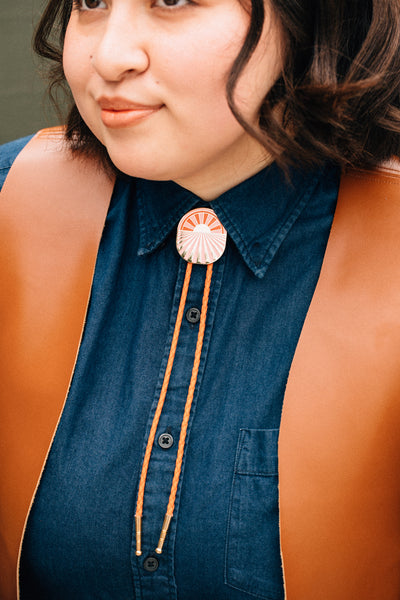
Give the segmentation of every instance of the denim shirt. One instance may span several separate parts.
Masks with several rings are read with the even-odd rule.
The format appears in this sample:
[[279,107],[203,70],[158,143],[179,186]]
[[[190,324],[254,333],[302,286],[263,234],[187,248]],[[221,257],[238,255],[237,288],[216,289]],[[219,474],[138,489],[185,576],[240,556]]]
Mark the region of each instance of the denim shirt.
[[[117,179],[99,250],[84,334],[69,394],[29,518],[21,562],[22,599],[197,600],[282,600],[284,596],[279,540],[277,444],[285,385],[300,332],[319,274],[336,203],[338,184],[338,170],[329,166],[306,173],[292,169],[289,182],[274,164],[207,204],[173,182],[152,182],[125,177]],[[175,360],[149,466],[144,499],[142,557],[136,557],[134,516],[139,477],[145,448],[163,380],[186,266],[174,247],[177,221],[192,207],[211,205],[229,234],[225,254],[214,264],[204,341],[173,517],[162,555],[154,554],[169,497],[182,418],[193,363],[206,266],[194,264]],[[5,147],[0,162],[5,171],[24,141]]]

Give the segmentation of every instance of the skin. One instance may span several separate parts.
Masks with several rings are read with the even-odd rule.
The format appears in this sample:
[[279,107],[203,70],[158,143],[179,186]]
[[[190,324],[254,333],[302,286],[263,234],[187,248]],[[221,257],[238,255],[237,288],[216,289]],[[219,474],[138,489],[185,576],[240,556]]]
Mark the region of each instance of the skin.
[[[249,17],[237,0],[166,0],[177,4],[169,6],[162,0],[80,0],[72,12],[64,43],[64,71],[80,113],[93,132],[106,147],[113,162],[122,171],[130,175],[155,180],[172,180],[207,200],[211,200],[264,167],[271,160],[263,148],[243,130],[230,111],[226,98],[226,82],[229,71],[246,35]],[[262,38],[239,80],[235,93],[236,103],[247,120],[256,125],[259,108],[265,95],[279,76],[281,69],[281,35],[267,11]],[[117,110],[104,110],[104,99],[117,98],[135,105],[134,122],[126,124]],[[105,108],[122,108],[123,104],[110,100]]]

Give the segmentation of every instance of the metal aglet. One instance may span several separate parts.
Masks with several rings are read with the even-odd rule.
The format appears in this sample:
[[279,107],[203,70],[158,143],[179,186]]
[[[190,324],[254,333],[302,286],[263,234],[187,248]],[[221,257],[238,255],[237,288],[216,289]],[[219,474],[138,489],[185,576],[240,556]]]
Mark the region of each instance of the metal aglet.
[[161,554],[162,550],[165,540],[169,527],[172,517],[172,515],[170,515],[166,514],[164,519],[162,528],[157,548],[156,547],[155,551],[157,554]]
[[141,546],[141,516],[135,516],[136,534],[136,556],[140,556],[142,555]]

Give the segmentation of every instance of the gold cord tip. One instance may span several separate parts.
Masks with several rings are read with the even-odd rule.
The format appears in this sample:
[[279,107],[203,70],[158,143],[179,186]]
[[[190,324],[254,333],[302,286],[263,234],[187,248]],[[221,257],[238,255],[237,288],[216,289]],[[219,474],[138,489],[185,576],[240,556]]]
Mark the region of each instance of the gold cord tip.
[[172,519],[172,515],[165,514],[164,520],[159,540],[157,548],[156,547],[155,551],[157,554],[161,554],[170,523]]
[[136,556],[140,556],[142,555],[141,546],[141,516],[135,516],[136,534]]

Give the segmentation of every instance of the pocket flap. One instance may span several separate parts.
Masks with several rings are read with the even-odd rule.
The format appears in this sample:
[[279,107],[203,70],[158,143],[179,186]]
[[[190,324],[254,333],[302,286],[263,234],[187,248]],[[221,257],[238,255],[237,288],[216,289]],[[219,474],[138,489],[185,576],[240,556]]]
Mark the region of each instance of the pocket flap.
[[246,475],[258,475],[263,476],[276,475],[278,472],[278,441],[279,429],[241,429],[238,447],[238,452],[236,460],[235,469],[236,473]]

